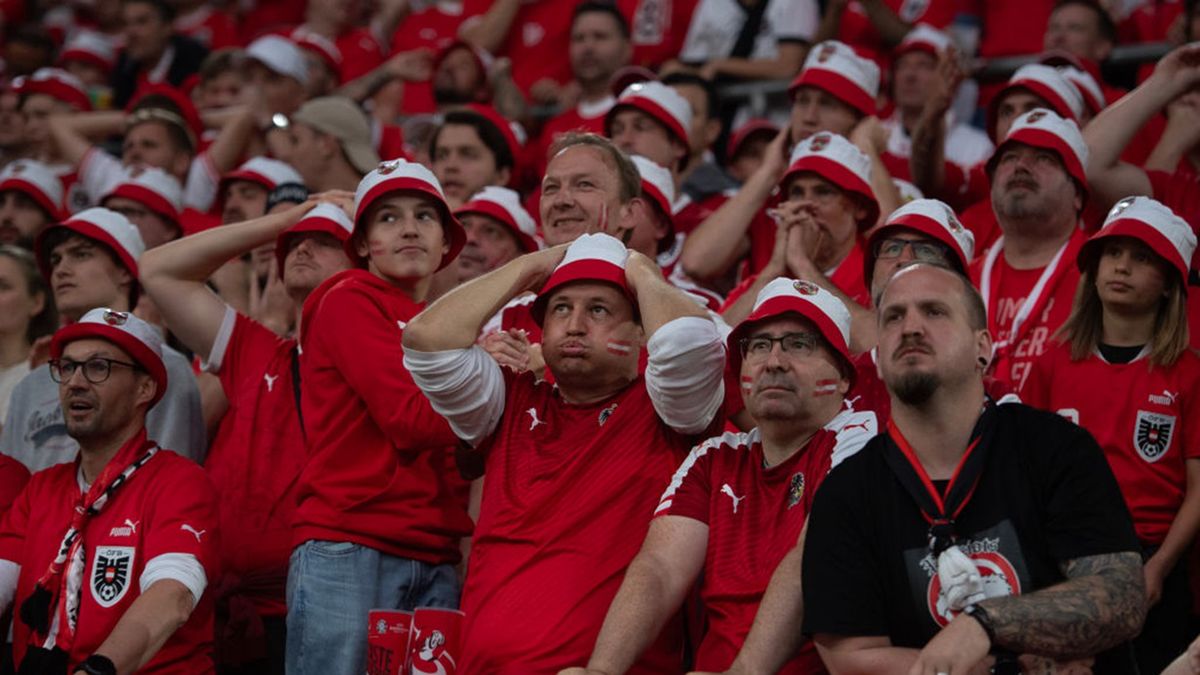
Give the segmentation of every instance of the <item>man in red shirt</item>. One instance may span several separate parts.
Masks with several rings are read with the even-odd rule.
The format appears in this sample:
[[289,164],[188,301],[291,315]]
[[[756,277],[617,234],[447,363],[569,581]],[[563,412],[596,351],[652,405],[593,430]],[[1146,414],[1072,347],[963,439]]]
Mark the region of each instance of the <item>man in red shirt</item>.
[[1034,360],[1048,348],[1050,338],[1069,315],[1080,273],[1073,263],[1085,238],[1078,222],[1088,197],[1088,183],[1083,169],[1087,162],[1087,149],[1076,124],[1045,109],[1036,109],[1017,118],[987,166],[992,186],[992,202],[1002,235],[971,267],[971,279],[980,290],[988,311],[989,329],[995,338],[991,372],[999,380],[1019,390]]
[[[570,245],[527,255],[450,293],[413,321],[405,332],[406,364],[420,388],[484,464],[486,475],[463,601],[466,618],[460,672],[507,673],[554,672],[586,659],[624,572],[643,537],[658,495],[696,437],[722,422],[724,348],[715,325],[692,299],[668,285],[651,258],[628,250],[617,237],[589,233]],[[534,373],[507,373],[475,342],[481,327],[513,294],[538,290],[532,312],[543,328],[543,353],[556,384],[537,381]],[[642,673],[676,672],[681,668],[678,625],[671,626],[631,672]],[[649,353],[644,377],[638,371],[642,346]]]
[[299,383],[296,378],[297,339],[278,337],[272,329],[234,310],[209,290],[205,281],[226,262],[269,242],[274,243],[279,279],[297,310],[311,291],[334,274],[350,267],[342,247],[353,226],[339,205],[311,201],[285,211],[207,231],[164,246],[141,259],[142,284],[155,301],[172,333],[203,359],[203,369],[216,375],[229,404],[212,443],[204,466],[220,497],[222,577],[218,586],[218,652],[223,668],[241,667],[243,673],[282,673],[286,608],[284,600],[288,558],[292,549],[291,520],[296,500],[296,482],[305,459],[304,432],[298,407]]
[[[584,675],[625,672],[683,601],[694,583],[699,581],[708,626],[697,652],[695,668],[709,672],[729,669],[748,633],[771,574],[801,536],[815,491],[831,468],[863,446],[878,430],[874,413],[844,409],[844,396],[855,376],[847,348],[851,315],[834,295],[809,282],[778,277],[759,294],[753,313],[733,330],[726,342],[740,376],[745,407],[759,424],[752,432],[716,436],[695,447],[674,475],[658,506],[641,550],[631,564],[610,609],[586,669],[565,670],[563,675]],[[824,670],[811,646],[789,663],[755,664],[748,672],[780,672],[798,675]]]
[[356,268],[332,276],[310,294],[302,310],[300,351],[301,403],[308,458],[299,475],[287,593],[287,670],[288,674],[357,675],[365,671],[367,615],[372,608],[413,610],[417,606],[457,607],[460,586],[454,566],[461,560],[460,539],[471,534],[465,490],[453,466],[456,438],[446,421],[437,415],[403,366],[401,340],[409,321],[422,310],[436,271],[452,264],[466,240],[461,224],[453,217],[435,176],[421,165],[393,159],[380,165],[360,182],[354,201],[354,231],[344,247]]
[[211,673],[212,596],[204,591],[216,571],[216,495],[197,465],[157,446],[146,437],[145,416],[166,391],[167,374],[158,330],[126,312],[97,307],[56,333],[51,343],[51,373],[57,384],[67,430],[81,447],[77,459],[36,473],[0,525],[0,605],[18,607],[13,633],[14,659],[21,672],[126,673]]

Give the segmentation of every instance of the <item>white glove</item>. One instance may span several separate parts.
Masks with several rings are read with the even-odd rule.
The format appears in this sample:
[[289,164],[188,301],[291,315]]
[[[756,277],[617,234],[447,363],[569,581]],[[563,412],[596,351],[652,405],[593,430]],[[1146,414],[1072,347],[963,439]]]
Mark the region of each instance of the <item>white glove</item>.
[[966,607],[986,599],[983,588],[982,578],[973,561],[956,546],[950,546],[938,556],[938,577],[949,610],[960,611]]

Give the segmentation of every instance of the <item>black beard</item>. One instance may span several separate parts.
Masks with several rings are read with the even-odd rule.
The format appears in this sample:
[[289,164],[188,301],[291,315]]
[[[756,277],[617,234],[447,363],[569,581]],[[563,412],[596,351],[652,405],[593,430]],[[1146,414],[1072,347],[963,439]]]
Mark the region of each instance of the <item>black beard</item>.
[[914,373],[902,376],[892,384],[891,389],[897,398],[906,405],[916,407],[927,403],[940,386],[941,382],[937,376],[931,373]]

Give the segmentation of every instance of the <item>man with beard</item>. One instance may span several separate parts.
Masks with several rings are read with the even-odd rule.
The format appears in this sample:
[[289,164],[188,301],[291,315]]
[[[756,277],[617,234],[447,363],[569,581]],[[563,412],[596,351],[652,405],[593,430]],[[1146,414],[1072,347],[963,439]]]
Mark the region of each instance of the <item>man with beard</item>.
[[986,166],[991,177],[993,207],[1003,235],[972,266],[969,274],[981,292],[988,313],[989,329],[994,337],[994,353],[989,355],[996,379],[1019,390],[1033,361],[1045,351],[1048,340],[1069,315],[1080,273],[1074,262],[1085,239],[1078,222],[1088,196],[1086,175],[1087,149],[1077,125],[1045,109],[1036,109],[1018,117]]
[[0,243],[17,245],[32,251],[35,237],[44,229],[61,218],[64,198],[62,183],[46,165],[33,160],[17,160],[0,171]]
[[[295,379],[297,358],[296,339],[279,337],[271,329],[231,308],[206,287],[206,280],[227,261],[266,244],[273,245],[279,276],[298,313],[309,293],[330,276],[351,266],[341,246],[354,228],[340,206],[311,200],[278,213],[200,233],[149,252],[141,260],[142,280],[148,294],[157,303],[170,330],[193,351],[203,357],[205,370],[216,375],[229,403],[204,466],[220,497],[222,579],[217,586],[218,620],[218,651],[228,672],[282,673],[286,611],[284,593],[291,542],[290,522],[296,500],[297,479],[305,458],[304,437],[297,401],[300,383]],[[266,634],[258,639],[238,635],[241,620],[261,621]],[[249,659],[238,651],[267,654],[259,660]]]
[[[1131,520],[1101,450],[1087,432],[1054,414],[1015,404],[997,404],[985,395],[983,376],[992,347],[982,300],[964,276],[945,268],[918,263],[896,273],[879,302],[880,372],[892,397],[892,418],[886,430],[831,472],[815,497],[804,546],[801,607],[804,634],[811,635],[823,660],[833,672],[909,673],[963,675],[994,665],[994,672],[1031,672],[1035,660],[1041,673],[1059,662],[1083,659],[1097,674],[1134,672],[1127,643],[1140,629],[1145,607],[1140,555]],[[1018,655],[1025,669],[1016,671]]]

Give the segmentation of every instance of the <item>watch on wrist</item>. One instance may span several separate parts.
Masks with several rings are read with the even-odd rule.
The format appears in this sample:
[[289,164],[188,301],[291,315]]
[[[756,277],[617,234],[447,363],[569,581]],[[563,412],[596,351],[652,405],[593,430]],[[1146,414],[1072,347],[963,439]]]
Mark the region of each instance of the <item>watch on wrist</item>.
[[991,646],[995,647],[996,638],[994,629],[991,618],[985,608],[977,604],[973,604],[966,607],[962,612],[969,616],[977,622],[984,630]]
[[117,675],[117,670],[112,660],[107,657],[97,654],[93,654],[77,667],[74,673],[83,673],[86,675]]

